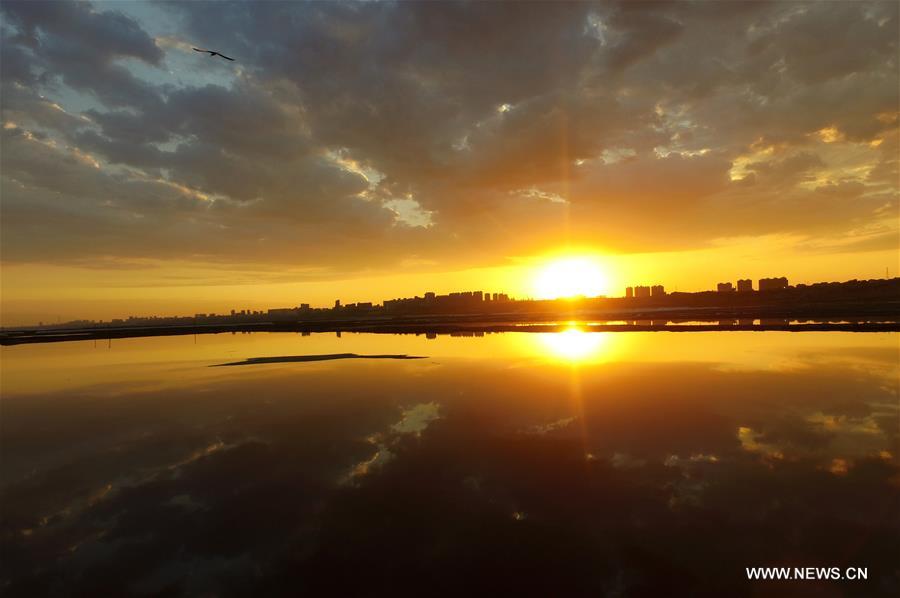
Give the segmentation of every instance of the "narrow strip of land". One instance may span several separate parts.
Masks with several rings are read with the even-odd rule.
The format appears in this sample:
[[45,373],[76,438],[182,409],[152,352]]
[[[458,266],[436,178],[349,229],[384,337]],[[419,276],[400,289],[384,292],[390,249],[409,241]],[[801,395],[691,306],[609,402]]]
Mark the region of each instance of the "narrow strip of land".
[[364,355],[352,353],[342,353],[340,354],[306,355],[290,356],[258,357],[246,359],[242,361],[232,362],[213,365],[209,367],[221,367],[265,364],[299,362],[306,362],[323,361],[347,359],[391,359],[400,360],[425,359],[425,356],[413,356],[402,354]]

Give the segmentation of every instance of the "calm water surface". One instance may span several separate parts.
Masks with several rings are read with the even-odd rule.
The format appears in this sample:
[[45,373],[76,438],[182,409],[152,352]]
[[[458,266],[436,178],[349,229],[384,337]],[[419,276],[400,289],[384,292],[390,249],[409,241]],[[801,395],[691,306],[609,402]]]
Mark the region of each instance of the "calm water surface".
[[[360,335],[230,334],[3,347],[0,417],[0,592],[9,596],[230,595],[425,595],[496,594],[620,596],[897,595],[900,590],[900,474],[898,470],[898,338],[896,334],[806,333],[585,333],[574,330],[558,334],[511,333],[471,337]],[[748,582],[745,566],[867,567],[866,582]],[[336,353],[425,355],[417,360],[352,360],[209,367],[250,358]]]

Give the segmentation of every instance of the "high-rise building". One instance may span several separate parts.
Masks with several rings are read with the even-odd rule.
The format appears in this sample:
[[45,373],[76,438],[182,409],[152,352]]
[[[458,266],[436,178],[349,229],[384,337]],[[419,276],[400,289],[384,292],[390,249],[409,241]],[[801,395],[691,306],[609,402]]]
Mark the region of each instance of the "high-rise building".
[[665,296],[666,294],[665,290],[663,285],[655,285],[651,287],[651,297],[658,297]]
[[734,292],[734,285],[730,282],[726,282],[722,283],[717,283],[717,292],[722,293],[727,293]]
[[753,290],[753,285],[751,279],[739,279],[737,282],[737,292],[749,292]]
[[785,277],[780,277],[776,278],[768,278],[760,279],[758,287],[759,291],[764,291],[786,289],[788,286],[788,279]]
[[630,287],[626,287],[625,296],[627,298],[633,298],[634,296],[634,291],[633,287],[629,286]]
[[634,295],[637,298],[651,297],[651,287],[647,286],[635,286],[634,289]]
[[341,303],[340,299],[336,299],[334,304],[334,308],[337,309],[341,307]]

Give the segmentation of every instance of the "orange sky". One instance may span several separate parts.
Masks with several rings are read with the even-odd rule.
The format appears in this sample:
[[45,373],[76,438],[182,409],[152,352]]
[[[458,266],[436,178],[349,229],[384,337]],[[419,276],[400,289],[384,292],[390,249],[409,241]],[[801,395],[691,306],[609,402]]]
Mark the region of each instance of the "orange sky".
[[[426,3],[262,3],[249,12],[233,4],[114,2],[3,3],[3,64],[0,74],[0,321],[4,325],[84,318],[185,314],[389,298],[455,290],[501,291],[520,297],[551,294],[540,272],[554,259],[585,258],[602,280],[584,288],[619,296],[628,284],[661,283],[671,290],[707,290],[720,281],[785,275],[793,282],[876,278],[900,271],[898,4],[873,2],[783,3]],[[194,53],[191,45],[218,49],[237,60],[232,63]]]
[[[209,272],[205,265],[163,263],[157,268],[120,272],[47,266],[9,267],[3,270],[3,302],[4,326],[80,318],[103,319],[133,315],[183,315],[197,313],[226,313],[231,309],[262,309],[292,306],[307,302],[317,306],[330,306],[337,297],[345,302],[374,301],[401,296],[421,295],[426,291],[480,290],[492,292],[508,292],[517,297],[541,297],[537,284],[542,268],[565,256],[588,256],[604,275],[605,295],[622,296],[627,285],[657,283],[664,284],[668,290],[692,291],[709,290],[719,281],[787,275],[792,283],[882,277],[887,266],[894,276],[898,267],[895,251],[868,252],[855,262],[837,262],[831,254],[813,254],[794,257],[788,267],[778,267],[778,243],[772,239],[755,247],[746,245],[676,253],[609,255],[581,250],[563,250],[540,257],[511,260],[511,265],[444,272],[421,272],[406,274],[372,274],[368,276],[309,282],[259,282],[258,272],[224,272],[204,285],[201,278]],[[220,284],[221,277],[239,279],[243,284]],[[173,274],[186,277],[182,283],[174,286],[169,279]],[[770,253],[763,247],[770,243],[774,248]],[[193,284],[190,279],[195,276],[202,284]]]

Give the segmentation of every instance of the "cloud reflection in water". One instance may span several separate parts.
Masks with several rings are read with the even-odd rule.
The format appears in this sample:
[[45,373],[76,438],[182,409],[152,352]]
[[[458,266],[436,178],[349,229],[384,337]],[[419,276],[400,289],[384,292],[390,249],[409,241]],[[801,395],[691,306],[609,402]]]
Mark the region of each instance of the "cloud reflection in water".
[[[230,595],[294,593],[354,595],[420,591],[454,595],[476,586],[488,591],[575,595],[742,595],[749,591],[740,573],[745,565],[829,563],[868,566],[872,580],[865,595],[891,595],[898,588],[892,560],[898,544],[897,394],[887,378],[897,374],[893,336],[816,335],[817,354],[803,349],[807,336],[720,334],[614,337],[610,344],[628,349],[611,360],[578,361],[579,404],[572,403],[572,363],[525,352],[520,337],[427,340],[432,360],[349,360],[222,369],[196,367],[161,387],[129,385],[110,370],[107,387],[92,386],[3,396],[2,548],[0,574],[8,595],[179,593]],[[346,336],[344,350],[368,352],[374,342],[414,355],[417,339]],[[741,349],[767,345],[768,360]],[[692,359],[716,346],[718,361]],[[258,355],[257,339],[233,340],[255,346],[243,350]]]

